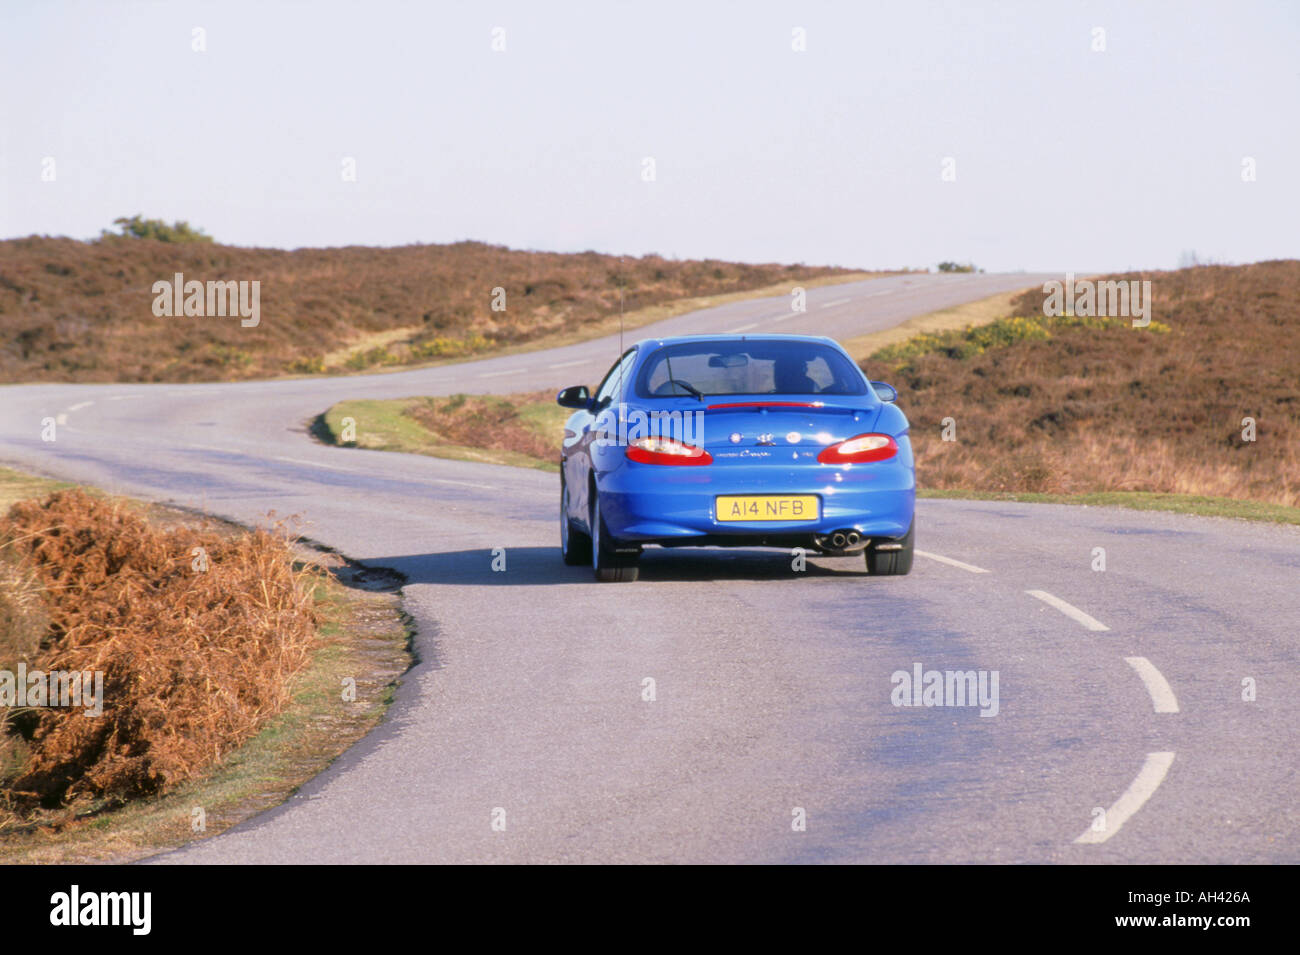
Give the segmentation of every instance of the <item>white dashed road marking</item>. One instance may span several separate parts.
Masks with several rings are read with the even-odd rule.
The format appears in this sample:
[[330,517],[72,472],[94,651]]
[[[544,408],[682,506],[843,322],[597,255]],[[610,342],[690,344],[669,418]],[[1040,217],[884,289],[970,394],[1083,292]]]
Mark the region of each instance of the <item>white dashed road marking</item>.
[[1095,832],[1091,827],[1073,841],[1078,844],[1094,844],[1103,843],[1117,833],[1126,821],[1138,811],[1151,796],[1162,782],[1175,757],[1174,752],[1156,752],[1147,754],[1146,760],[1138,775],[1128,788],[1106,812],[1104,830]]
[[91,406],[95,403],[93,400],[88,400],[70,406],[67,410],[69,413],[78,411]]
[[492,485],[478,483],[466,482],[448,479],[436,479],[430,479],[435,483],[480,489],[497,489]]
[[1026,593],[1048,604],[1092,631],[1108,631],[1110,628],[1079,609],[1047,592],[1039,590],[1027,590]]
[[590,363],[588,359],[579,359],[576,360],[553,364],[547,366],[548,369],[559,369],[577,366]]
[[1125,657],[1126,662],[1136,671],[1148,690],[1156,713],[1179,713],[1179,706],[1171,687],[1157,668],[1146,657]]
[[845,298],[821,304],[819,307],[823,309],[834,307],[848,303],[853,300],[849,298]]
[[475,377],[482,378],[498,377],[506,375],[523,374],[527,373],[528,369],[508,369],[506,370],[483,373],[479,374]]
[[945,564],[956,567],[974,573],[989,573],[988,570],[957,560],[936,554],[919,550],[914,550],[914,555],[924,557]]
[[759,323],[755,322],[737,327],[729,331],[728,334],[737,334],[757,327]]
[[356,473],[356,469],[331,465],[310,461],[280,456],[276,456],[275,460],[311,467],[317,467],[331,470]]

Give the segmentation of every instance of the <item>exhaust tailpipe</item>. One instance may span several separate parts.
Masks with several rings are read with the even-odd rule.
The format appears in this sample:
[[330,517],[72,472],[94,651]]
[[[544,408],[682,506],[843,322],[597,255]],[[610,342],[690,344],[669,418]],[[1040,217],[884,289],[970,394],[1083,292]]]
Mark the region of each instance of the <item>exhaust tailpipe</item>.
[[868,546],[869,540],[863,537],[859,531],[851,528],[814,536],[813,540],[814,546],[825,553],[842,556],[859,552]]

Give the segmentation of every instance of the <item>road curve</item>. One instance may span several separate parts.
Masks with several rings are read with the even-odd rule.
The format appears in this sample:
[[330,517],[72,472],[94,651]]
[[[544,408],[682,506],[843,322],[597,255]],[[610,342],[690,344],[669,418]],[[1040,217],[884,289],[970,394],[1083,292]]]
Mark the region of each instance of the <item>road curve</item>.
[[[305,433],[306,421],[339,399],[515,390],[593,381],[614,358],[616,342],[606,339],[554,350],[388,375],[219,385],[10,386],[0,389],[0,459],[15,466],[252,522],[273,511],[305,516],[307,534],[356,558],[403,572],[420,662],[405,678],[388,720],[286,803],[224,834],[157,858],[167,863],[384,862],[1300,862],[1296,777],[1300,533],[1295,528],[1095,508],[950,501],[919,502],[917,564],[908,578],[867,578],[858,559],[812,559],[802,574],[778,551],[647,551],[639,584],[596,585],[587,570],[562,566],[556,551],[557,477],[541,472],[315,445]],[[628,336],[745,330],[858,335],[952,304],[1042,282],[1042,276],[914,276],[811,289],[808,312],[791,317],[786,298],[743,302],[678,317]],[[982,717],[978,707],[894,706],[895,673],[923,670],[998,672],[997,715]],[[43,418],[60,420],[55,442],[41,441]],[[1093,571],[1095,547],[1106,548],[1106,571]],[[505,548],[506,570],[493,572],[492,551]]]

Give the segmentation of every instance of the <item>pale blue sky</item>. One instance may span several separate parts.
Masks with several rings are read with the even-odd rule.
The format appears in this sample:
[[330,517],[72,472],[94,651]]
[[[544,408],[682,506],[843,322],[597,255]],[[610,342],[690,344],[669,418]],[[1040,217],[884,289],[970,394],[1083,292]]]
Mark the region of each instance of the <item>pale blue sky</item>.
[[[185,219],[232,244],[285,247],[482,240],[514,247],[881,267],[931,266],[943,259],[972,260],[990,270],[1169,268],[1184,249],[1230,263],[1300,255],[1300,2],[942,3],[797,2],[381,3],[4,2],[0,17],[0,238],[38,233],[90,238],[120,214]],[[791,51],[792,28],[807,29],[807,52]],[[205,28],[207,53],[191,51],[191,29]],[[940,181],[943,157],[956,159],[956,182]],[[357,182],[340,179],[345,156],[356,157]],[[1242,183],[1242,158],[1257,162],[1257,182]],[[641,181],[642,158],[655,158],[657,181]],[[1093,27],[1105,28],[1106,52],[1091,52]],[[491,51],[493,27],[505,28],[506,52]],[[43,158],[54,157],[57,180],[41,182]]]

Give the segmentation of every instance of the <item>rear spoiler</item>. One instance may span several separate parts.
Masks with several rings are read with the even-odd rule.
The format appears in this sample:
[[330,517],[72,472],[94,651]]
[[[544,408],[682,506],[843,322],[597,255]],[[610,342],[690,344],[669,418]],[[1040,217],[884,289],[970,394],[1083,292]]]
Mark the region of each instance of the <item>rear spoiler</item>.
[[756,400],[713,404],[706,406],[706,410],[758,407],[789,407],[812,408],[821,408],[825,406],[825,402],[806,402],[770,401],[754,399]]
[[714,403],[706,406],[705,411],[726,411],[742,409],[783,408],[798,408],[847,413],[868,412],[876,409],[863,404],[828,403],[824,401],[778,401],[758,399],[729,402]]

